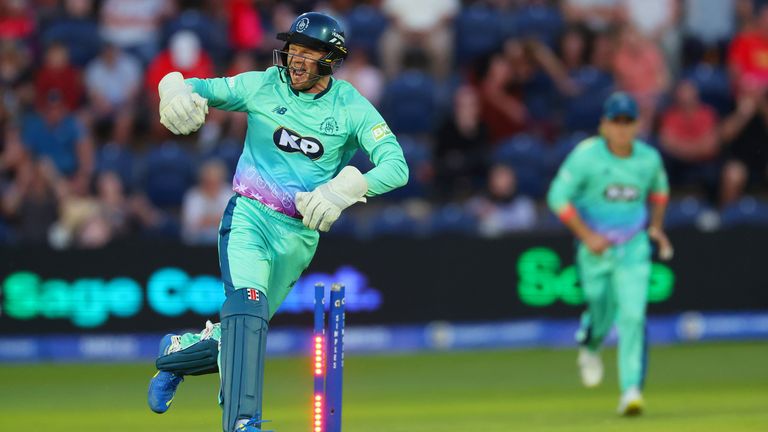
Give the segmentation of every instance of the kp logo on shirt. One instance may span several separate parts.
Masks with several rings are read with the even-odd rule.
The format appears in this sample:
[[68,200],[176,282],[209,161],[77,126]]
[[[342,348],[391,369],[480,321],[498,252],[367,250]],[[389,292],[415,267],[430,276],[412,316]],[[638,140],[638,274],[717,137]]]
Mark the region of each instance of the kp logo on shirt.
[[280,127],[273,133],[273,140],[275,144],[280,150],[291,153],[296,152],[300,152],[312,160],[316,160],[322,156],[324,152],[323,144],[318,139],[311,137],[304,137],[293,131],[284,127]]
[[604,196],[608,201],[621,202],[629,202],[638,200],[640,196],[640,192],[639,189],[631,185],[614,184],[607,187],[604,192]]

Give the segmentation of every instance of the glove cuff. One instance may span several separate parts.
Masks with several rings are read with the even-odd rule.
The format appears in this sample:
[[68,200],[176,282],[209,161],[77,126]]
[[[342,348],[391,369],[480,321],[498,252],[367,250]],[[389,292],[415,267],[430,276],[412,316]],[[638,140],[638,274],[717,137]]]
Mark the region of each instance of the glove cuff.
[[355,167],[351,166],[345,166],[336,177],[329,182],[329,187],[333,193],[344,200],[344,208],[348,207],[357,202],[366,202],[365,194],[368,192],[368,184],[366,179],[362,173]]
[[192,93],[191,87],[185,83],[183,75],[179,72],[170,72],[162,78],[158,85],[158,91],[161,100],[169,98],[182,93]]

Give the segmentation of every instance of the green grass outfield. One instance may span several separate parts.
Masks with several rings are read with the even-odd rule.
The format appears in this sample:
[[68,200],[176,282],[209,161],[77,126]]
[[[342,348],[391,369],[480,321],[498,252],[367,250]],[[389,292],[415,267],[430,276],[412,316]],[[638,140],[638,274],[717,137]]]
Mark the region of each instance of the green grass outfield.
[[[476,431],[480,432],[541,431],[646,431],[705,432],[768,431],[768,343],[730,344],[703,344],[653,348],[646,392],[647,412],[641,418],[625,419],[613,414],[618,398],[613,350],[606,351],[607,381],[596,391],[581,388],[576,375],[574,350],[542,350],[441,353],[395,356],[349,356],[345,370],[344,432],[399,432]],[[158,416],[146,408],[145,390],[153,369],[150,364],[81,365],[43,365],[0,365],[0,431],[47,432],[175,432],[220,431],[220,412],[216,403],[218,376],[191,377],[183,383],[170,411]],[[307,358],[274,359],[267,363],[265,414],[277,432],[310,432],[311,368]]]

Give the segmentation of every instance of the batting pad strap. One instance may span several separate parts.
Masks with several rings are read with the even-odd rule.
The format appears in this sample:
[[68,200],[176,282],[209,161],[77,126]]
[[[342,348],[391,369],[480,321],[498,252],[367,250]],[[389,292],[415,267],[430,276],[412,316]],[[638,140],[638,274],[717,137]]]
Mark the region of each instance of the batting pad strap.
[[266,296],[254,288],[243,288],[229,293],[221,309],[221,400],[223,409],[222,424],[224,432],[233,432],[238,419],[248,419],[257,422],[262,419],[264,361],[268,328],[269,310]]
[[156,366],[158,370],[176,373],[182,375],[203,375],[218,372],[218,366],[217,362],[218,352],[218,342],[212,339],[207,339],[196,343],[182,350],[174,352],[164,356],[159,357],[156,361]]

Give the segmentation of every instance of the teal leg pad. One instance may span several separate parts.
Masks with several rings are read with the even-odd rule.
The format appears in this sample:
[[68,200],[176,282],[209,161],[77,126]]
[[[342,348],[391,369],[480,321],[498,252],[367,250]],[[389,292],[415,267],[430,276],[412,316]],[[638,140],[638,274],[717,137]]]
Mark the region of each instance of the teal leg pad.
[[223,410],[222,424],[224,432],[233,432],[237,421],[241,419],[248,419],[256,422],[261,421],[262,413],[264,364],[269,314],[268,302],[264,294],[252,288],[245,288],[229,292],[221,310],[221,378],[222,382],[221,395]]
[[172,372],[181,375],[201,375],[219,372],[217,363],[218,351],[218,342],[212,339],[207,339],[196,343],[182,350],[160,357],[156,361],[156,366],[158,370]]

